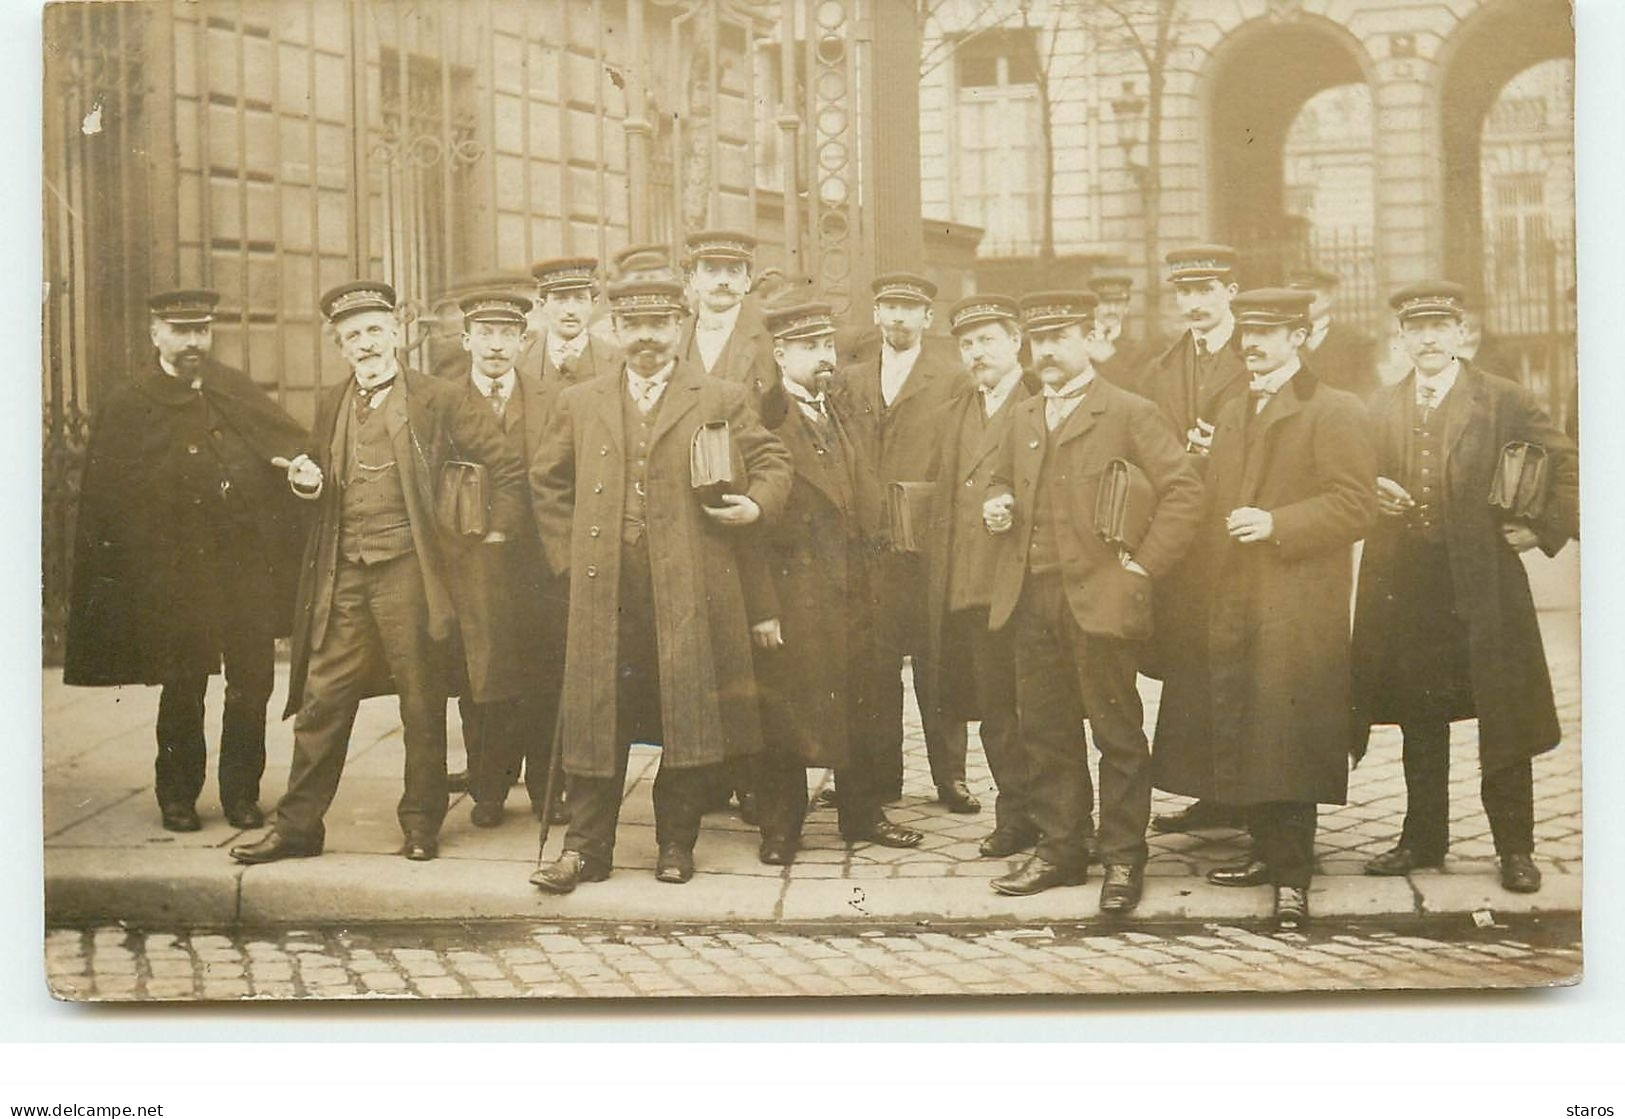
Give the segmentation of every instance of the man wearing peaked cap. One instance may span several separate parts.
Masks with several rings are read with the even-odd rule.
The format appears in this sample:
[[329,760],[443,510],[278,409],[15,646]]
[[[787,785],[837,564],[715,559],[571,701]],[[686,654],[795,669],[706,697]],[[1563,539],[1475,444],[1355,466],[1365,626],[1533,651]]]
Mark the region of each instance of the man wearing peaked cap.
[[538,307],[544,328],[520,362],[518,367],[553,388],[584,381],[618,370],[620,357],[612,338],[601,337],[593,328],[599,317],[598,261],[588,257],[571,257],[539,262],[532,270],[536,283]]
[[[938,289],[930,279],[906,271],[878,275],[872,283],[874,323],[882,335],[878,353],[845,368],[839,391],[850,395],[856,427],[876,468],[883,489],[895,483],[930,481],[938,444],[937,414],[964,387],[965,374],[949,348],[924,335],[933,320],[932,304]],[[880,623],[885,641],[886,712],[885,749],[880,762],[883,791],[887,800],[896,800],[903,792],[903,701],[901,671],[905,656],[912,660],[915,695],[923,718],[932,779],[939,801],[953,812],[971,814],[981,809],[965,782],[965,723],[943,718],[930,686],[936,671],[930,666],[929,573],[925,555],[896,553],[885,556],[879,580]]]
[[1019,304],[1007,295],[988,293],[962,298],[949,309],[948,319],[966,374],[958,391],[940,407],[930,426],[936,430],[939,450],[933,473],[931,534],[924,548],[928,565],[930,656],[924,669],[933,672],[929,694],[937,697],[943,721],[979,720],[980,741],[996,786],[994,826],[979,846],[983,857],[1004,858],[1031,847],[1038,836],[1029,805],[1033,775],[1016,736],[1016,691],[1013,650],[1007,633],[993,633],[987,628],[992,576],[999,543],[982,524],[982,502],[996,455],[1018,405],[1031,395],[1020,362],[1022,337]]
[[[259,841],[231,849],[232,858],[247,865],[321,854],[325,838],[324,817],[337,791],[358,704],[390,680],[398,696],[405,742],[404,787],[396,813],[405,840],[400,852],[413,861],[434,859],[447,806],[446,701],[451,682],[450,649],[457,637],[471,696],[477,703],[502,698],[503,674],[493,658],[492,634],[473,611],[458,612],[457,606],[481,595],[471,551],[504,547],[524,531],[524,465],[504,439],[491,411],[462,386],[403,367],[397,354],[402,335],[392,286],[362,279],[325,293],[320,306],[352,375],[321,393],[313,441],[321,489],[304,558],[294,620],[287,715],[295,715],[293,762],[272,830]],[[484,522],[449,524],[437,515],[443,475],[453,461],[484,466]],[[490,312],[511,318],[517,303]]]
[[[1369,402],[1377,456],[1378,519],[1365,543],[1353,631],[1354,756],[1364,755],[1370,725],[1397,722],[1402,732],[1407,801],[1404,822],[1395,846],[1367,863],[1367,874],[1398,875],[1442,863],[1449,844],[1450,722],[1476,717],[1481,799],[1491,830],[1503,887],[1514,892],[1538,891],[1542,875],[1533,860],[1532,757],[1557,747],[1561,737],[1541,636],[1521,554],[1535,547],[1552,556],[1579,532],[1576,449],[1529,392],[1461,357],[1465,295],[1459,284],[1429,280],[1397,291],[1391,301],[1411,368],[1397,383],[1379,390]],[[1492,509],[1487,499],[1493,479],[1503,470],[1503,449],[1516,442],[1543,449],[1550,479],[1544,505],[1519,517]]]
[[615,278],[619,281],[647,280],[652,279],[674,281],[678,279],[677,272],[672,262],[670,246],[663,243],[647,243],[628,246],[611,258],[615,268]]
[[1207,478],[1209,500],[1195,548],[1210,577],[1186,635],[1201,653],[1172,665],[1167,674],[1155,733],[1154,778],[1161,789],[1244,810],[1254,849],[1248,858],[1208,873],[1215,885],[1274,887],[1276,923],[1295,928],[1307,921],[1317,804],[1343,804],[1347,793],[1347,765],[1340,732],[1349,714],[1349,612],[1353,547],[1375,519],[1374,460],[1361,404],[1352,394],[1322,384],[1299,354],[1309,330],[1310,293],[1278,288],[1243,292],[1232,301],[1250,381],[1248,395],[1229,402],[1219,411]]
[[[487,677],[478,691],[494,698],[479,702],[465,681],[459,703],[468,766],[463,781],[474,802],[473,824],[488,828],[501,823],[506,799],[523,768],[533,812],[542,812],[558,692],[562,677],[564,609],[560,589],[552,578],[533,532],[525,531],[499,548],[468,549],[463,556],[463,577],[452,583],[460,624],[487,638]],[[506,289],[471,292],[462,299],[464,364],[459,381],[472,403],[491,411],[512,455],[528,465],[541,441],[556,390],[515,364],[526,336],[531,300]],[[526,526],[533,524],[528,487],[522,493]]]
[[[1008,635],[1015,655],[1021,753],[1034,774],[1028,804],[1038,840],[1033,855],[1017,870],[990,883],[1000,894],[1023,895],[1086,881],[1095,797],[1081,726],[1087,717],[1100,758],[1098,852],[1106,871],[1098,905],[1110,917],[1128,913],[1139,903],[1147,854],[1145,834],[1150,811],[1151,765],[1136,682],[1138,643],[1151,636],[1153,596],[1193,539],[1203,503],[1201,478],[1155,405],[1098,377],[1087,356],[1096,296],[1091,292],[1061,291],[1030,294],[1020,304],[1042,395],[1019,404],[997,456],[983,506],[984,524],[1002,539],[990,594],[989,626]],[[1148,482],[1153,507],[1143,536],[1129,548],[1112,545],[1093,530],[1098,486],[1118,459]]]
[[[760,716],[751,658],[750,615],[740,572],[756,536],[746,527],[780,514],[791,484],[791,464],[782,443],[762,427],[745,386],[711,377],[678,354],[683,291],[675,282],[623,282],[609,289],[609,304],[625,358],[621,371],[563,389],[529,475],[538,530],[554,574],[568,580],[570,597],[559,737],[571,819],[559,858],[538,868],[530,881],[546,892],[564,893],[610,874],[630,746],[635,742],[658,743],[663,751],[653,790],[658,880],[674,884],[689,881],[706,797],[720,763],[744,760],[761,748]],[[696,436],[724,424],[732,479],[713,505],[696,490],[693,458]]]
[[834,768],[841,836],[849,842],[908,848],[921,842],[922,834],[886,819],[875,778],[879,679],[872,619],[871,567],[880,531],[882,493],[861,443],[853,437],[844,403],[827,392],[835,371],[834,323],[828,303],[784,301],[766,315],[787,405],[764,420],[789,450],[795,473],[783,514],[762,528],[757,543],[762,554],[748,565],[747,600],[765,604],[752,607],[755,662],[762,691],[764,749],[754,760],[753,777],[764,864],[785,865],[795,860],[807,805],[806,766]]
[[1128,327],[1133,278],[1125,274],[1105,274],[1089,278],[1088,287],[1098,298],[1094,328],[1090,340],[1090,360],[1102,377],[1120,386],[1136,390],[1144,363],[1149,359],[1142,343],[1134,338]]
[[[1235,279],[1236,251],[1222,244],[1197,244],[1172,251],[1166,255],[1167,277],[1174,288],[1177,307],[1186,329],[1174,343],[1146,364],[1135,390],[1157,403],[1203,471],[1212,445],[1215,420],[1225,404],[1246,394],[1246,366],[1241,357],[1231,302],[1239,289]],[[1200,635],[1192,631],[1197,602],[1204,601],[1209,573],[1201,569],[1202,551],[1194,548],[1177,570],[1164,579],[1155,600],[1156,626],[1143,671],[1161,678],[1185,661],[1199,657]],[[1161,833],[1243,826],[1242,816],[1218,804],[1199,802],[1177,812],[1154,817],[1152,827]]]
[[195,803],[206,777],[205,694],[209,677],[223,670],[227,681],[217,767],[220,799],[228,823],[237,829],[262,826],[258,792],[265,761],[265,719],[274,679],[274,638],[287,634],[305,512],[289,487],[310,484],[307,433],[247,376],[211,358],[217,293],[203,289],[158,293],[149,299],[149,335],[156,352],[126,375],[103,377],[110,390],[92,421],[80,489],[67,623],[64,683],[89,686],[159,684],[155,786],[164,829],[196,832],[201,826]]
[[764,397],[777,380],[777,371],[772,358],[772,340],[764,328],[760,310],[745,300],[752,288],[756,239],[748,233],[729,231],[701,231],[687,237],[687,294],[696,315],[684,328],[679,350],[686,361],[708,375],[749,387],[760,411]]
[[1288,276],[1288,287],[1310,292],[1314,299],[1308,311],[1311,322],[1310,333],[1303,350],[1304,360],[1311,364],[1319,378],[1332,387],[1350,391],[1365,401],[1380,386],[1373,343],[1361,332],[1336,317],[1336,297],[1342,281],[1337,274],[1324,269],[1309,267],[1293,270]]

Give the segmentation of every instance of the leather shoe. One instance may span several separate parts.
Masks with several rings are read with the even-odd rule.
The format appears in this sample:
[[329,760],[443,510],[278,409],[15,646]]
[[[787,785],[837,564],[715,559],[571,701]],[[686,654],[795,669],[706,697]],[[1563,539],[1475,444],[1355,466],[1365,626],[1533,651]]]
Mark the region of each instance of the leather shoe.
[[448,774],[446,786],[448,793],[461,793],[469,791],[469,772],[465,769]]
[[739,792],[737,796],[738,806],[738,814],[742,822],[750,826],[757,826],[758,820],[755,794],[747,792]]
[[232,848],[229,853],[233,859],[242,864],[251,865],[263,864],[289,858],[315,857],[323,853],[320,841],[313,845],[292,842],[273,829],[257,842]]
[[225,818],[232,827],[242,830],[257,830],[265,826],[265,815],[256,802],[249,801],[227,803],[223,805]]
[[692,852],[675,843],[661,844],[658,855],[655,876],[658,881],[673,884],[682,884],[688,882],[694,875],[694,866]]
[[1512,854],[1502,858],[1500,862],[1500,881],[1505,890],[1520,893],[1534,893],[1540,889],[1542,882],[1542,874],[1529,854]]
[[1036,838],[1013,829],[996,829],[980,842],[978,849],[980,856],[986,858],[1007,858],[1033,847],[1036,843]]
[[899,849],[916,847],[923,841],[924,833],[889,820],[881,811],[876,816],[868,829],[863,833],[843,836],[850,843],[870,842],[880,846]]
[[529,879],[530,883],[552,893],[565,894],[574,890],[578,883],[604,881],[609,875],[609,868],[592,864],[578,851],[566,850],[552,863],[538,867]]
[[1151,830],[1164,834],[1213,829],[1240,829],[1245,827],[1244,814],[1238,810],[1212,801],[1199,800],[1177,812],[1157,815],[1151,820]]
[[1069,869],[1050,863],[1035,854],[1020,868],[1013,873],[991,880],[991,886],[998,893],[1011,896],[1023,896],[1035,894],[1057,886],[1080,885],[1087,881],[1088,873],[1086,866],[1075,869]]
[[837,797],[833,786],[826,785],[815,794],[811,805],[812,809],[833,809],[838,807]]
[[504,816],[504,805],[494,802],[476,803],[471,812],[471,821],[474,826],[482,828],[493,828],[499,826]]
[[965,782],[960,779],[937,787],[938,799],[953,814],[975,814],[981,811],[982,806],[979,800],[971,794]]
[[1442,863],[1443,859],[1425,859],[1413,850],[1397,844],[1395,847],[1372,858],[1364,864],[1364,874],[1372,876],[1405,876],[1413,870],[1424,867],[1439,867]]
[[1287,886],[1277,886],[1275,890],[1274,911],[1274,924],[1277,929],[1286,930],[1301,929],[1309,920],[1308,893],[1306,889]]
[[420,836],[407,836],[398,852],[410,861],[424,862],[431,861],[438,856],[438,844],[436,839]]
[[1270,880],[1269,866],[1261,860],[1250,858],[1243,861],[1213,868],[1206,875],[1208,882],[1220,886],[1247,887],[1267,884]]
[[1102,886],[1099,904],[1100,911],[1109,916],[1125,915],[1136,908],[1142,898],[1144,873],[1141,866],[1128,864],[1116,864],[1105,867],[1105,880]]
[[763,837],[759,849],[759,859],[763,865],[786,866],[793,864],[797,848],[796,841],[787,838]]
[[195,832],[202,830],[202,825],[194,806],[186,804],[166,804],[160,806],[162,826],[164,830],[175,832]]

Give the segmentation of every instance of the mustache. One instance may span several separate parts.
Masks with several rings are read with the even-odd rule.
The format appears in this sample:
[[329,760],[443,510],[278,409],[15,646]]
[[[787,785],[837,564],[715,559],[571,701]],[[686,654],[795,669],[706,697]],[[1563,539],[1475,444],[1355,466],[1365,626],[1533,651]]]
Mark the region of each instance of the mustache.
[[1253,357],[1262,358],[1267,356],[1263,351],[1256,348],[1249,347],[1242,351],[1244,357]]

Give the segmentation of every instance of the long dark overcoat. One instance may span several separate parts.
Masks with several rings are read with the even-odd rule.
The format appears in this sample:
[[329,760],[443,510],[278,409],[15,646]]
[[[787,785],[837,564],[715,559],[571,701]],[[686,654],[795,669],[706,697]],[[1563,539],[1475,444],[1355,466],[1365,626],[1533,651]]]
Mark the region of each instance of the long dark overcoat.
[[799,758],[806,766],[841,767],[849,765],[857,736],[877,733],[879,671],[875,627],[874,572],[881,545],[882,494],[873,468],[838,407],[833,410],[834,453],[823,449],[798,408],[792,405],[775,430],[789,451],[796,473],[783,514],[765,527],[759,539],[771,591],[766,606],[751,611],[779,619],[784,644],[780,649],[755,651],[761,687],[766,750]]
[[[704,766],[760,750],[761,730],[738,551],[750,530],[714,526],[691,490],[690,449],[695,430],[708,421],[728,421],[733,447],[748,480],[742,491],[760,506],[767,521],[781,514],[791,486],[792,467],[782,441],[761,426],[744,387],[706,376],[679,360],[660,402],[647,456],[647,531],[658,637],[663,763],[679,768]],[[571,579],[561,738],[565,772],[584,777],[612,777],[621,745],[617,729],[619,576],[625,482],[624,375],[619,372],[562,391],[530,474],[535,518],[554,573]]]
[[[1229,402],[1245,398],[1249,378],[1239,350],[1240,327],[1235,328],[1230,343],[1219,352],[1214,371],[1192,397],[1186,373],[1196,358],[1193,334],[1188,330],[1145,364],[1134,390],[1156,403],[1182,444],[1195,416],[1214,422]],[[1154,613],[1154,639],[1146,646],[1141,668],[1148,675],[1163,678],[1193,661],[1205,665],[1205,637],[1198,619],[1210,593],[1213,574],[1208,564],[1211,556],[1206,548],[1192,547],[1178,567],[1158,583]],[[1205,477],[1210,464],[1204,457],[1193,456],[1196,467]]]
[[[1227,405],[1219,415],[1208,477],[1208,504],[1197,546],[1207,550],[1213,573],[1212,592],[1199,619],[1206,622],[1207,664],[1184,662],[1165,680],[1153,748],[1154,782],[1161,789],[1238,806],[1275,801],[1342,803],[1346,797],[1348,767],[1344,740],[1349,698],[1349,606],[1353,582],[1352,545],[1366,533],[1375,516],[1375,459],[1361,403],[1350,394],[1327,388],[1305,366],[1256,417],[1246,396]],[[1232,510],[1248,506],[1264,509],[1275,517],[1272,539],[1244,544],[1230,539],[1224,523]]]
[[306,432],[243,373],[210,360],[202,369],[197,386],[164,373],[155,358],[112,390],[91,426],[77,516],[73,579],[70,593],[64,681],[74,685],[154,684],[188,674],[218,672],[222,653],[218,621],[197,584],[199,557],[211,551],[213,523],[182,480],[200,452],[218,454],[223,475],[234,489],[233,503],[254,533],[261,565],[235,573],[229,592],[248,602],[274,636],[287,634],[305,524],[305,506],[292,495],[284,470],[270,465],[272,457],[293,458],[309,446]]
[[[471,695],[479,703],[508,697],[493,692],[491,634],[471,618],[460,626],[455,602],[482,597],[489,592],[468,582],[482,577],[479,565],[457,565],[455,555],[460,549],[509,546],[456,540],[442,530],[435,514],[436,489],[442,466],[450,460],[474,461],[486,467],[490,528],[513,540],[528,529],[524,506],[525,468],[519,457],[509,449],[489,407],[475,400],[460,384],[403,368],[383,405],[393,448],[400,468],[414,544],[425,586],[431,639],[441,642],[460,637]],[[334,462],[334,437],[341,410],[353,401],[350,379],[324,390],[318,406],[313,454],[325,477],[317,507],[316,523],[307,543],[295,611],[289,696],[284,718],[296,714],[302,704],[311,651],[323,638],[331,606],[339,556],[343,464]]]
[[[939,456],[934,469],[930,530],[925,546],[929,583],[928,615],[930,659],[926,667],[933,679],[929,694],[937,699],[945,718],[963,722],[981,717],[977,710],[973,649],[955,646],[948,620],[950,565],[956,552],[965,556],[965,567],[985,598],[989,596],[1000,542],[985,530],[980,511],[998,459],[998,452],[1018,406],[1031,395],[1019,379],[994,416],[988,418],[974,446],[963,445],[960,438],[969,410],[984,410],[982,395],[967,377],[959,393],[942,406],[933,425],[939,431]],[[961,519],[954,518],[955,495],[961,496]]]
[[[1465,364],[1443,407],[1445,455],[1443,517],[1456,609],[1466,620],[1472,693],[1478,720],[1480,761],[1487,771],[1547,751],[1559,743],[1560,733],[1546,660],[1524,563],[1504,541],[1487,499],[1501,449],[1511,440],[1542,444],[1550,454],[1552,487],[1543,517],[1533,526],[1543,551],[1554,556],[1578,531],[1578,473],[1574,447],[1525,388]],[[1400,719],[1380,684],[1390,636],[1402,632],[1393,615],[1396,583],[1407,574],[1395,562],[1403,523],[1383,516],[1369,534],[1363,551],[1353,637],[1354,705],[1353,754],[1363,755],[1371,725]],[[1369,404],[1380,475],[1402,481],[1406,472],[1415,374],[1379,391]]]
[[[562,678],[563,632],[565,622],[562,582],[552,575],[535,529],[528,486],[528,467],[539,449],[559,390],[544,383],[533,374],[517,369],[514,395],[520,407],[510,402],[504,426],[518,423],[523,430],[506,429],[509,445],[518,450],[527,473],[527,483],[522,492],[524,515],[520,531],[502,546],[468,546],[448,550],[455,576],[450,581],[460,635],[467,633],[484,650],[475,662],[484,667],[480,693],[490,699],[514,698],[532,689],[556,690]],[[476,407],[489,408],[488,402],[473,385],[466,367],[460,381]]]

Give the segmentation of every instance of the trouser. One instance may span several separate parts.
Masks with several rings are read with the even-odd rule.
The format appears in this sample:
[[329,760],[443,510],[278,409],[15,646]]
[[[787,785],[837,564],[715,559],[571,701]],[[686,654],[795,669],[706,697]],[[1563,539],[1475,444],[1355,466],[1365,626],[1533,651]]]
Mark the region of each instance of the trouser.
[[[1408,804],[1399,845],[1411,850],[1421,861],[1431,863],[1442,859],[1449,845],[1449,723],[1441,721],[1403,724],[1403,762]],[[1481,772],[1480,792],[1498,857],[1533,853],[1532,763],[1528,759]]]
[[1312,802],[1278,801],[1251,805],[1246,809],[1248,829],[1253,839],[1253,856],[1268,865],[1273,885],[1308,889],[1314,868],[1314,840],[1317,823],[1317,805]]
[[[218,765],[218,783],[222,805],[257,804],[265,762],[266,710],[274,685],[274,640],[266,626],[254,619],[241,619],[223,627],[225,693]],[[201,673],[167,681],[161,689],[156,728],[155,790],[159,805],[193,805],[204,786],[206,770],[205,697],[209,675]]]
[[446,680],[442,648],[430,638],[427,600],[417,557],[412,553],[379,564],[364,565],[341,561],[336,574],[330,618],[322,644],[311,652],[305,683],[305,699],[295,720],[294,754],[287,790],[277,808],[276,831],[295,842],[319,844],[324,837],[323,817],[337,791],[357,710],[369,682],[387,673],[397,689],[405,741],[404,789],[396,810],[400,827],[407,836],[433,839],[438,833],[448,805],[446,782]]
[[[637,543],[622,543],[617,642],[617,741],[615,774],[611,777],[568,776],[566,786],[572,816],[563,849],[577,851],[590,862],[607,867],[613,864],[613,853],[630,746],[636,742],[661,743],[664,739],[661,715],[661,691],[655,607],[649,555],[645,537]],[[707,793],[716,780],[716,766],[672,768],[663,756],[653,784],[653,805],[657,845],[675,844],[690,852],[697,840]]]
[[924,557],[913,554],[887,554],[882,561],[881,647],[876,670],[884,674],[883,686],[875,690],[880,705],[879,724],[885,731],[876,759],[875,779],[883,800],[895,799],[901,792],[903,782],[904,702],[901,674],[904,656],[912,658],[914,692],[921,715],[933,785],[940,788],[965,779],[967,732],[965,722],[943,718],[932,692],[928,621],[929,586]]
[[[807,809],[806,766],[800,758],[775,752],[764,752],[752,758],[752,776],[756,792],[759,829],[764,838],[799,841]],[[860,764],[835,769],[838,821],[841,834],[848,839],[865,839],[881,809],[876,789]]]
[[1030,816],[1040,832],[1035,854],[1052,864],[1080,871],[1087,865],[1094,795],[1080,723],[1087,717],[1100,758],[1100,802],[1099,855],[1105,865],[1143,865],[1147,855],[1146,835],[1151,799],[1150,755],[1136,683],[1138,652],[1130,642],[1086,633],[1079,628],[1066,599],[1059,571],[1028,576],[1013,618],[1020,736],[1033,773]]
[[542,803],[554,739],[556,703],[548,703],[545,696],[533,692],[520,698],[489,703],[476,703],[465,696],[458,701],[467,757],[469,789],[475,804],[503,804],[523,772],[527,792],[533,807]]
[[956,612],[949,617],[949,632],[955,644],[971,652],[981,745],[996,786],[995,829],[1028,835],[1036,832],[1030,809],[1032,766],[1018,731],[1015,653],[1009,627],[996,633],[988,630],[988,609],[980,607]]

